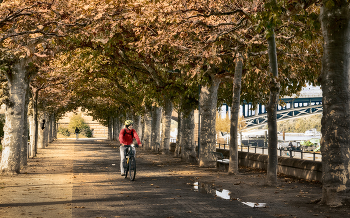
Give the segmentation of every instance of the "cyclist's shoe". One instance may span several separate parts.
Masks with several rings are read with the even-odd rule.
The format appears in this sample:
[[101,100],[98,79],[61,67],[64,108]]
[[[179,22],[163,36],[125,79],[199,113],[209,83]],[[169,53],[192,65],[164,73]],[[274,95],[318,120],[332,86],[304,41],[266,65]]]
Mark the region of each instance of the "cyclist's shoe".
[[125,176],[125,174],[121,174],[121,176]]

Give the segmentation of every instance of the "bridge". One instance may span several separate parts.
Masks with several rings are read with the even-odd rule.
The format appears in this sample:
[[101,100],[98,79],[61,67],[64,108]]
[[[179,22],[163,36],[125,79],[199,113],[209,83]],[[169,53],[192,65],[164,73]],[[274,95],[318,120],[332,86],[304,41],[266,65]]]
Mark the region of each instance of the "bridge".
[[[279,99],[284,103],[283,106],[279,105],[277,109],[277,121],[292,119],[299,117],[322,113],[323,109],[322,101],[322,97],[309,97],[295,98],[289,97],[291,98],[285,98]],[[246,123],[248,128],[258,127],[267,124],[267,113],[266,109],[264,105],[257,105],[255,110],[252,111],[253,105],[249,103],[246,103],[241,106],[242,114]]]

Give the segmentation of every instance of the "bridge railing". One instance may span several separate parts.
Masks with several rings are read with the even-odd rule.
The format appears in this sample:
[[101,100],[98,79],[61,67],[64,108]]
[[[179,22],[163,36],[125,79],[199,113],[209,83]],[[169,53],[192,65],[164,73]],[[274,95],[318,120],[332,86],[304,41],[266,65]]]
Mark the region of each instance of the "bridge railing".
[[[290,150],[286,148],[278,148],[277,151],[277,155],[283,157],[295,158],[300,159],[317,161],[321,161],[322,160],[322,156],[320,152],[314,152],[299,150]],[[254,145],[251,144],[247,145],[243,145],[239,146],[239,150],[242,152],[246,152],[264,154],[268,154],[268,148],[266,147],[252,146]],[[229,150],[229,144],[225,143],[216,143],[216,148],[219,149]],[[176,144],[176,139],[174,139],[170,141]],[[198,143],[196,140],[195,144],[197,145]]]
[[[279,156],[293,158],[302,159],[307,160],[320,161],[322,160],[322,156],[320,152],[312,152],[300,150],[289,150],[286,148],[279,148],[277,154]],[[249,145],[242,145],[238,147],[241,152],[246,152],[264,154],[268,154],[268,148],[266,147],[261,147]],[[219,143],[217,143],[216,146],[217,149],[223,149],[228,150],[229,148],[229,144]]]

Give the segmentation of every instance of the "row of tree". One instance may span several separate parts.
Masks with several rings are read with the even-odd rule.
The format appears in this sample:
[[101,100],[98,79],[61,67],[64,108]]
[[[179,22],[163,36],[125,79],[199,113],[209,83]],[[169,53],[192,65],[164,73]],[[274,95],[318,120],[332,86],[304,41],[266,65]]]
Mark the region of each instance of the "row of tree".
[[[349,116],[348,41],[349,31],[347,25],[350,19],[349,1],[345,0],[229,0],[103,0],[64,0],[60,1],[10,0],[0,0],[0,68],[2,75],[2,101],[7,104],[1,165],[1,173],[19,173],[26,157],[27,115],[33,120],[32,155],[35,156],[38,138],[38,116],[45,116],[52,124],[65,112],[80,106],[89,110],[94,117],[109,126],[110,138],[115,138],[123,119],[131,118],[137,121],[143,119],[143,136],[147,148],[156,148],[157,136],[155,129],[159,128],[160,118],[163,124],[162,140],[169,140],[171,111],[179,111],[179,147],[175,152],[189,158],[194,156],[193,122],[195,109],[200,109],[199,166],[212,166],[215,149],[215,123],[217,106],[224,102],[232,106],[229,173],[238,173],[238,142],[237,135],[239,104],[243,101],[265,104],[268,112],[269,142],[268,184],[276,185],[277,179],[277,136],[276,111],[279,95],[290,95],[299,91],[308,82],[315,85],[318,79],[322,87],[324,112],[322,120],[323,186],[323,203],[336,206],[342,204],[350,185],[349,174]],[[169,141],[160,142],[159,149],[167,151]]]

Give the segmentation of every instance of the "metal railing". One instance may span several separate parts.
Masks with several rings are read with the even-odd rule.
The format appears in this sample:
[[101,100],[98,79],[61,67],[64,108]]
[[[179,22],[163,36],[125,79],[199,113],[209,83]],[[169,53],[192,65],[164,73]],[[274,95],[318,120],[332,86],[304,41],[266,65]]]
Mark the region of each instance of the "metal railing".
[[[289,150],[286,148],[279,148],[278,151],[278,156],[285,157],[301,159],[317,161],[321,161],[322,160],[322,156],[320,152],[314,152],[299,150]],[[248,145],[242,145],[238,147],[241,152],[257,153],[262,154],[268,154],[267,147],[263,147]],[[229,149],[229,144],[221,143],[217,143],[216,146],[217,149],[223,149],[225,150]]]
[[[285,157],[301,159],[306,160],[320,161],[322,160],[322,156],[320,152],[314,152],[299,150],[290,150],[286,148],[279,148],[277,149],[278,153],[277,152],[278,156]],[[241,145],[243,146],[240,146],[240,150],[243,152],[257,153],[264,154],[268,154],[267,150],[267,147],[261,147],[245,145]]]

